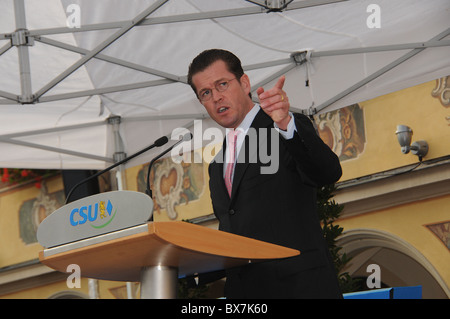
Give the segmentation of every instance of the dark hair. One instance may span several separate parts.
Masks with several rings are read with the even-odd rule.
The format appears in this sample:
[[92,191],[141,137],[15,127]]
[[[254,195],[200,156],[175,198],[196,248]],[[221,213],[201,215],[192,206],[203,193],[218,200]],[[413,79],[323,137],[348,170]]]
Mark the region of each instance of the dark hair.
[[229,71],[234,74],[237,80],[240,81],[240,79],[244,73],[240,60],[237,56],[230,52],[225,50],[219,49],[210,49],[202,52],[196,57],[193,60],[189,67],[188,75],[187,79],[188,83],[197,95],[195,86],[192,82],[192,78],[196,73],[201,72],[217,61],[221,60],[224,61]]

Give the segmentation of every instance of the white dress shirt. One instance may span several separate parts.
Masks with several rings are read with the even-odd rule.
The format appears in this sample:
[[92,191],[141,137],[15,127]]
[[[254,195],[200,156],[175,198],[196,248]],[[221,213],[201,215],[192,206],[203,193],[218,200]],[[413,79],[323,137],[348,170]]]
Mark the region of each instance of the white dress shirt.
[[[246,135],[255,117],[260,110],[259,104],[255,104],[251,110],[247,113],[245,117],[241,123],[236,129],[242,132],[237,136],[236,147],[236,159],[237,159],[242,145]],[[286,131],[282,130],[274,123],[274,128],[286,139],[290,139],[294,136],[294,131],[297,131],[294,120],[293,115],[290,111],[289,113],[291,118]],[[227,147],[226,149],[224,166],[223,170],[223,174],[225,177],[226,164],[229,157],[229,148]],[[229,131],[234,129],[226,128],[226,142],[228,146],[228,135]]]

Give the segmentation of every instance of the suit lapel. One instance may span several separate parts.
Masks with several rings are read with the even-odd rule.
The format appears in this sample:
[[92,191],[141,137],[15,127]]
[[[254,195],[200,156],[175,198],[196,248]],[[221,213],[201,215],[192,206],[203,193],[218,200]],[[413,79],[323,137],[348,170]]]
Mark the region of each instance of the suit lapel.
[[[261,143],[266,143],[267,134],[263,141],[258,129],[273,126],[273,120],[262,110],[260,110],[253,121],[250,128],[254,132],[248,132],[246,136],[238,157],[234,173],[231,197],[230,205],[232,205],[236,192],[244,174],[250,163],[256,163],[258,159],[258,145],[254,145],[256,136],[260,144]],[[230,199],[225,184],[223,176],[224,164],[224,156],[226,148],[226,139],[224,139],[222,148],[218,153],[210,164],[211,166],[210,177],[218,191],[222,192],[227,199]],[[249,144],[253,142],[253,146]],[[250,139],[249,136],[253,136]]]
[[[245,137],[244,142],[240,151],[234,173],[232,189],[231,197],[232,201],[234,197],[244,174],[250,163],[256,163],[258,159],[258,145],[250,145],[250,143],[258,143],[267,142],[260,140],[261,136],[259,136],[259,128],[266,128],[270,126],[273,122],[271,118],[261,109],[257,114],[250,127],[249,131]],[[256,136],[258,141],[254,141]],[[254,132],[250,132],[251,129]],[[223,163],[222,168],[223,170]]]
[[224,193],[228,198],[228,195],[223,176],[224,164],[224,156],[226,148],[226,139],[224,139],[223,144],[221,149],[216,155],[212,162],[210,163],[211,169],[210,173],[211,175],[210,177],[213,182],[214,180],[214,187],[218,189],[219,191]]

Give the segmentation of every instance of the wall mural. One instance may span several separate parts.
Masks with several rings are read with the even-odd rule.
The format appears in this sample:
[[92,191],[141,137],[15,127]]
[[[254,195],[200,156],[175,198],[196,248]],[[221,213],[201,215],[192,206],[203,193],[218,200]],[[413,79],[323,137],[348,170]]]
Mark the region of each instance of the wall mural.
[[47,188],[45,180],[41,184],[39,195],[35,198],[23,202],[19,210],[19,231],[21,240],[26,244],[32,244],[37,242],[36,232],[39,225],[45,218],[64,204],[65,198],[64,191],[62,190],[49,194]]
[[323,114],[321,114],[315,117],[315,123],[318,129],[318,132],[323,141],[336,153],[341,161],[343,161],[356,158],[363,152],[366,141],[365,136],[364,116],[363,111],[358,104],[355,104],[350,106]]
[[[450,107],[450,76],[448,76],[436,80],[436,87],[432,90],[431,95],[433,97],[437,98],[444,107]],[[447,116],[446,119],[448,121],[448,125],[450,125],[450,116]]]
[[450,221],[446,221],[448,222],[443,222],[434,224],[424,225],[446,246],[449,251],[450,251]]
[[446,107],[450,107],[450,76],[448,76],[436,80],[436,87],[432,90],[431,95],[436,98],[438,98],[442,105]]
[[[175,162],[170,157],[156,161],[153,166],[150,173],[150,183],[152,190],[154,205],[154,213],[161,214],[161,210],[164,209],[171,220],[176,220],[179,216],[176,207],[180,205],[186,205],[190,202],[200,200],[205,188],[204,167],[205,163],[193,160],[179,163]],[[138,191],[145,192],[146,186],[146,177],[148,169],[148,164],[139,171],[137,177]],[[199,154],[195,151],[190,154],[192,159]]]

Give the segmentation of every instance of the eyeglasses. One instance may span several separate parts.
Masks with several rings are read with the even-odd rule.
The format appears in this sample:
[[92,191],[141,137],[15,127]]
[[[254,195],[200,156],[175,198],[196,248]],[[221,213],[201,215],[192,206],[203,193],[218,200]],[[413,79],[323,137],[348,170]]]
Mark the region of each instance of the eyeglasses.
[[[219,92],[223,92],[227,90],[229,86],[229,82],[236,79],[237,78],[232,78],[234,79],[226,80],[222,80],[218,81],[215,85],[215,89]],[[212,95],[212,89],[203,89],[203,90],[199,92],[198,96],[200,100],[200,101],[205,102],[209,101],[211,99]]]

